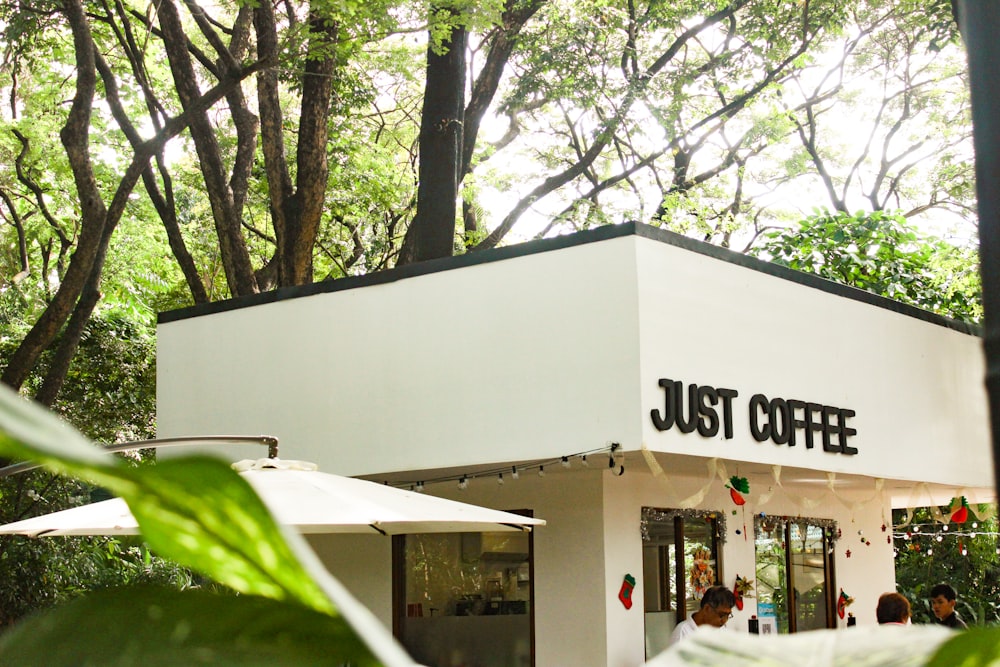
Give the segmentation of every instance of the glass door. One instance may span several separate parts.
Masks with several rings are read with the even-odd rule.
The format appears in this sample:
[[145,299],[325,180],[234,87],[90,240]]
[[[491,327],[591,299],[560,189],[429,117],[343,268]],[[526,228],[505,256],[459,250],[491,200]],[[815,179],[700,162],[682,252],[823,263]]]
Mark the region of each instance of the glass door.
[[666,648],[673,628],[700,607],[700,601],[705,589],[721,581],[720,565],[718,557],[719,531],[716,512],[643,508],[642,519],[643,549],[643,585],[647,660]]
[[833,613],[835,608],[832,546],[833,522],[827,520],[784,517],[766,517],[755,522],[755,542],[758,614],[762,629],[773,624],[775,632],[786,633],[836,627]]

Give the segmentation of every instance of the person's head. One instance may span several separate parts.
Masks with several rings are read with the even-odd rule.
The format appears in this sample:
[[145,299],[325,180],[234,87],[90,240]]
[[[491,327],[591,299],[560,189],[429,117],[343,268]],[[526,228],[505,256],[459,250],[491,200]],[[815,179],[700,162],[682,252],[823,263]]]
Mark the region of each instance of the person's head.
[[905,623],[909,620],[911,613],[910,604],[906,597],[898,593],[890,592],[880,596],[876,610],[876,616],[878,624],[893,623]]
[[953,613],[957,600],[957,592],[951,585],[944,583],[933,586],[930,592],[932,610],[935,616],[940,620],[947,618]]
[[722,627],[732,615],[732,609],[736,601],[734,593],[726,587],[721,585],[716,585],[708,588],[702,598],[700,611],[703,622],[716,627]]

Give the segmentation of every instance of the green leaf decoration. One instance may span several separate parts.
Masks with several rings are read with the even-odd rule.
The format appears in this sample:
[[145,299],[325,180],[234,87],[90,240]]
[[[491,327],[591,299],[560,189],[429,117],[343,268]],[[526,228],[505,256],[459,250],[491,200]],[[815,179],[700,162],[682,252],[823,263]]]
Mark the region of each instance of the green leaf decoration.
[[181,592],[169,589],[132,587],[97,592],[23,621],[0,635],[0,663],[10,667],[44,665],[48,667],[141,665],[145,667],[176,665],[211,665],[218,667],[353,665],[361,667],[381,664],[345,621],[296,605],[254,596],[230,596],[195,590]]
[[927,667],[1000,667],[1000,628],[970,628],[959,633],[940,647],[927,664]]
[[749,482],[746,477],[733,476],[729,479],[731,487],[742,493],[749,493],[750,489]]

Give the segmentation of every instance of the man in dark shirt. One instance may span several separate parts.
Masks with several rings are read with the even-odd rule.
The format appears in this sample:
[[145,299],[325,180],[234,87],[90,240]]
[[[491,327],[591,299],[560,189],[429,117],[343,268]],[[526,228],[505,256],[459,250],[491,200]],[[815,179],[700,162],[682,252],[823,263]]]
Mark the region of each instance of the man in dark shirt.
[[937,619],[937,623],[951,628],[964,629],[968,627],[955,609],[957,598],[957,592],[950,584],[942,583],[933,587],[930,592],[932,612]]

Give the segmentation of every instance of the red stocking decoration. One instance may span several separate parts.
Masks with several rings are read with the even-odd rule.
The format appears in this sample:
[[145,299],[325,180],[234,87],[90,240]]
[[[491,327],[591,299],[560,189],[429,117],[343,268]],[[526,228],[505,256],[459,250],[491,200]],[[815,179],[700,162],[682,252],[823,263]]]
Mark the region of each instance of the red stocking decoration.
[[854,601],[846,594],[841,587],[838,598],[837,605],[837,614],[841,620],[845,617],[846,606]]
[[632,606],[632,594],[636,582],[634,577],[630,574],[626,574],[618,596],[623,605],[626,609],[630,609]]

